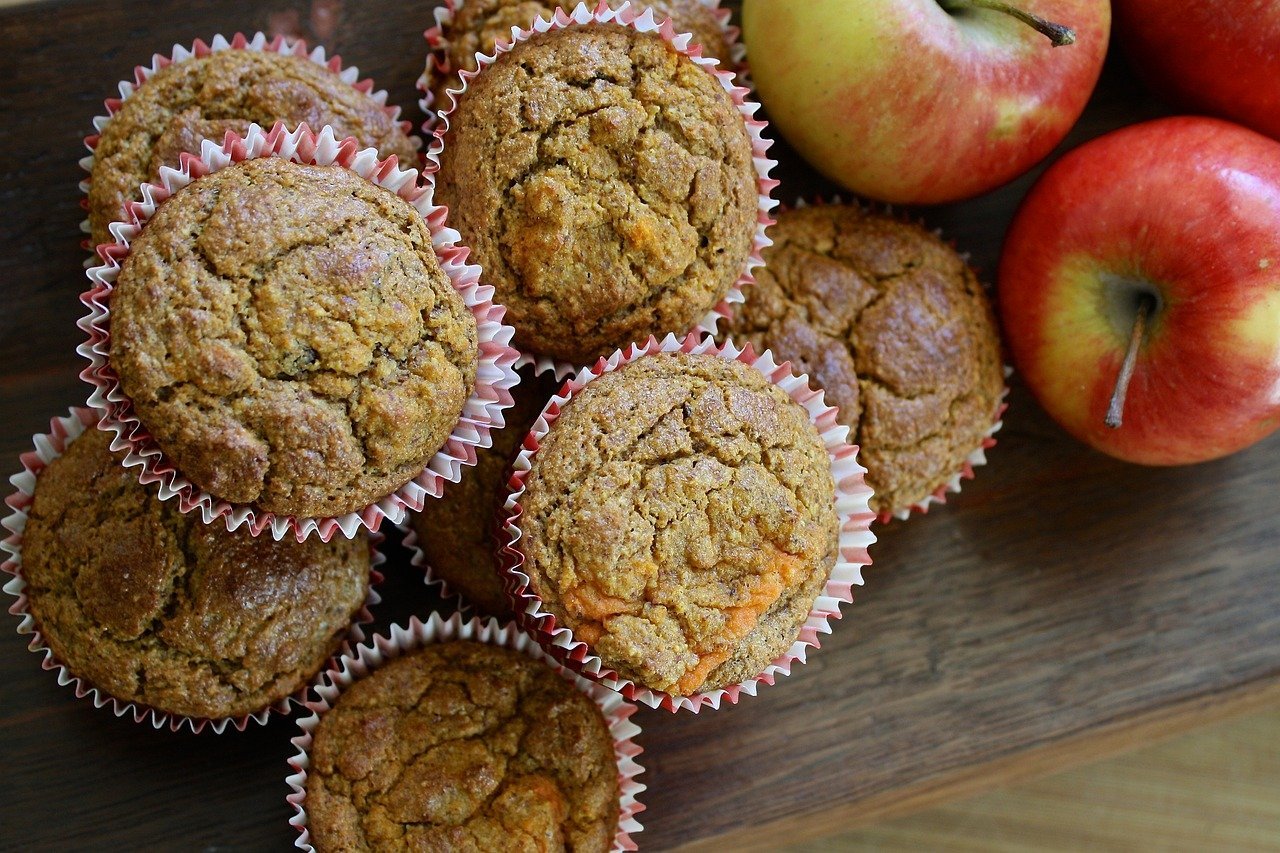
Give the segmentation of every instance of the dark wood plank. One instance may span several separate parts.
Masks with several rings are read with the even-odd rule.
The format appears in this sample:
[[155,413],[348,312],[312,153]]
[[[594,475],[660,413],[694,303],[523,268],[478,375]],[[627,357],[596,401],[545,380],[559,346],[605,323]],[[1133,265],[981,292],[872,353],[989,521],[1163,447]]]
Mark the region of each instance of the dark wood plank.
[[[1280,532],[1274,522],[1280,436],[1228,460],[1186,469],[1150,470],[1115,463],[1067,439],[1015,382],[1011,412],[991,463],[951,506],[882,530],[867,585],[830,638],[794,676],[733,708],[697,717],[643,711],[646,848],[790,840],[1133,745],[1280,696]],[[213,33],[285,26],[307,33],[313,5],[340,11],[329,45],[378,81],[416,119],[414,89],[430,5],[371,0],[356,4],[223,0],[98,3],[62,0],[0,10],[0,169],[0,275],[7,309],[0,316],[0,451],[8,474],[33,433],[87,393],[78,378],[80,264],[78,191],[80,140],[113,85],[153,51]],[[76,701],[10,633],[0,636],[0,728],[6,744],[6,773],[0,775],[0,842],[25,848],[284,847],[292,840],[283,780],[293,724],[284,719],[223,737],[155,732]],[[1004,227],[1034,174],[974,202],[918,212],[928,224],[942,228],[984,271],[994,271]],[[1068,146],[1123,124],[1163,112],[1115,61]],[[379,625],[434,606],[395,550]],[[832,190],[781,146],[784,200]]]

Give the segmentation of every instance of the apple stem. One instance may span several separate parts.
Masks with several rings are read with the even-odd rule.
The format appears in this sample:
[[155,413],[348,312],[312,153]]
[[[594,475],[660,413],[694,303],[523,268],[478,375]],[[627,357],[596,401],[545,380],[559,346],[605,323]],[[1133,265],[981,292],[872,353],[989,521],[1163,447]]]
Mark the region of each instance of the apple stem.
[[1074,44],[1076,40],[1076,32],[1071,28],[1048,20],[998,0],[937,0],[943,9],[949,12],[975,8],[989,9],[1009,15],[1035,29],[1048,38],[1054,47],[1064,46]]
[[1106,426],[1113,429],[1119,428],[1123,422],[1123,412],[1130,383],[1133,375],[1140,346],[1144,338],[1149,314],[1155,307],[1154,299],[1144,294],[1141,298],[1133,325],[1128,346],[1113,392],[1105,418]]

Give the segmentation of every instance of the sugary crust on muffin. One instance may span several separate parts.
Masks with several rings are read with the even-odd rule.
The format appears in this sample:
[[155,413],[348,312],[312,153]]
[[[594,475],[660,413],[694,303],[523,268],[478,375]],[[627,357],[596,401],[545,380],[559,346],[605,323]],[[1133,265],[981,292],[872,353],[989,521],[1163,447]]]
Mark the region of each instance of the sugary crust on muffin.
[[883,512],[908,507],[935,491],[957,473],[994,424],[1004,383],[997,329],[989,299],[973,271],[953,249],[935,235],[913,224],[846,205],[804,207],[779,214],[770,234],[775,244],[765,251],[766,267],[756,273],[757,282],[720,336],[770,349],[779,360],[788,360],[826,392],[826,402],[839,408],[839,420],[851,428],[850,442],[860,446],[859,460],[869,469],[865,479],[873,489],[872,509]]
[[276,157],[238,163],[193,182],[162,204],[134,242],[122,266],[111,301],[110,360],[142,423],[180,473],[217,497],[283,515],[338,516],[377,501],[420,473],[453,430],[476,379],[477,324],[440,266],[423,218],[403,199],[338,166],[302,166]]
[[646,687],[683,695],[736,683],[758,675],[793,643],[836,560],[839,529],[829,457],[806,411],[751,367],[715,356],[663,355],[644,357],[590,383],[568,403],[537,451],[521,502],[520,543],[532,588],[559,624],[570,628],[608,667]]
[[318,850],[543,850],[608,851],[615,835],[619,810],[619,784],[612,740],[602,714],[594,702],[545,665],[509,649],[466,641],[434,644],[391,661],[347,689],[319,722],[311,748],[305,802],[311,839]]

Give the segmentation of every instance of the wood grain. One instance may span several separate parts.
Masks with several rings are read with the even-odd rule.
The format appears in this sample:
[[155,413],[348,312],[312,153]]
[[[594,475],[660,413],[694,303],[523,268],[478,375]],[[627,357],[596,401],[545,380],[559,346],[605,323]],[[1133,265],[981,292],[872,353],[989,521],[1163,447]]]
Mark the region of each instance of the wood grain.
[[[818,652],[791,677],[732,708],[696,717],[643,711],[646,848],[790,840],[1103,754],[1280,697],[1280,532],[1274,522],[1280,436],[1226,460],[1186,469],[1142,469],[1113,462],[1070,441],[1015,382],[1009,415],[991,463],[952,505],[882,530],[865,588]],[[370,0],[357,4],[212,0],[57,1],[0,10],[0,203],[0,273],[7,309],[0,316],[0,450],[12,472],[32,433],[87,394],[77,378],[81,273],[77,161],[92,116],[134,65],[175,42],[234,30],[326,28],[329,46],[377,80],[416,119],[414,90],[431,5]],[[75,700],[11,634],[0,641],[0,733],[6,745],[7,772],[0,776],[0,836],[33,848],[162,846],[280,848],[292,842],[283,779],[293,725],[286,719],[220,738],[152,731]],[[921,211],[924,222],[942,229],[988,273],[994,269],[1004,228],[1034,174],[973,202]],[[1162,111],[1115,61],[1068,145]],[[433,605],[397,550],[379,623],[424,612]],[[780,145],[784,200],[833,191]]]

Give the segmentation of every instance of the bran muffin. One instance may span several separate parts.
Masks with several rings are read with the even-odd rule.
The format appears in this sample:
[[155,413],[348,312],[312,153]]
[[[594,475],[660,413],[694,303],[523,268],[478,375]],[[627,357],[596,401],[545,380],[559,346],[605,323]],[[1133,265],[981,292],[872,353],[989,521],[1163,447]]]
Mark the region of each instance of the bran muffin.
[[296,541],[277,541],[202,523],[140,485],[109,449],[110,435],[90,428],[39,474],[22,541],[22,566],[29,611],[48,648],[71,673],[116,698],[178,715],[202,718],[240,717],[268,707],[302,688],[340,647],[368,595],[370,562],[368,538]]
[[239,162],[190,183],[162,204],[134,241],[122,265],[110,303],[110,361],[142,424],[178,472],[217,498],[285,516],[332,517],[357,510],[395,491],[422,471],[453,430],[475,383],[478,351],[476,321],[438,262],[427,225],[409,202],[341,167],[300,165],[275,157]]
[[553,30],[520,43],[473,79],[450,123],[439,156],[436,197],[496,289],[521,350],[580,365],[652,334],[688,331],[705,316],[745,272],[755,235],[759,189],[750,135],[734,101],[718,79],[657,35],[614,24],[596,24]]
[[344,81],[331,70],[302,56],[233,48],[174,63],[158,71],[123,102],[103,129],[94,153],[89,193],[89,219],[93,246],[112,241],[107,226],[124,218],[124,203],[140,199],[139,188],[145,182],[158,180],[160,166],[178,167],[181,152],[198,154],[201,140],[208,138],[220,143],[227,130],[243,134],[251,122],[269,129],[278,120],[293,128],[304,121],[317,131],[330,124],[339,139],[352,135],[365,147],[376,147],[383,157],[396,156],[406,169],[418,165],[415,144],[374,98]]
[[770,232],[775,244],[765,251],[766,267],[756,272],[757,283],[719,336],[771,350],[779,361],[790,360],[796,372],[806,372],[850,431],[849,442],[860,446],[859,459],[868,470],[866,481],[873,488],[872,509],[883,514],[908,507],[928,496],[960,471],[967,457],[980,445],[997,418],[1004,382],[997,328],[989,299],[973,271],[949,245],[919,226],[851,206],[835,205],[802,208],[781,213]]
[[602,659],[603,665],[642,686],[680,696],[731,685],[756,676],[791,647],[838,557],[839,526],[830,461],[822,440],[805,409],[751,366],[710,355],[658,354],[636,360],[589,383],[568,402],[535,453],[520,506],[522,569],[544,608]]
[[[450,103],[446,94],[447,89],[457,89],[461,84],[459,72],[476,70],[475,54],[491,54],[499,41],[509,41],[512,28],[530,29],[538,18],[551,20],[558,6],[572,8],[573,4],[552,2],[548,0],[463,0],[462,5],[451,14],[440,27],[440,38],[443,44],[442,59],[449,72],[441,74],[429,61],[427,67],[427,83],[433,94],[433,106],[439,110],[447,109]],[[729,39],[713,8],[700,0],[650,0],[640,3],[632,2],[633,8],[652,10],[656,22],[670,17],[676,32],[693,34],[690,46],[701,44],[703,56],[717,59],[722,67],[728,66],[731,50]]]
[[466,472],[461,481],[448,487],[440,499],[428,502],[413,520],[418,545],[432,574],[444,582],[484,613],[500,616],[511,614],[511,605],[505,593],[496,555],[498,544],[494,534],[497,516],[507,496],[504,477],[512,459],[547,402],[560,385],[550,374],[530,375],[527,369],[519,384],[512,389],[513,408],[505,412],[506,427],[493,433],[493,447],[476,450],[477,462],[474,470]]
[[470,641],[435,643],[389,662],[347,688],[321,717],[310,748],[305,800],[311,841],[318,850],[539,850],[608,851],[614,839],[619,817],[619,780],[612,738],[599,706],[545,664],[514,650]]

